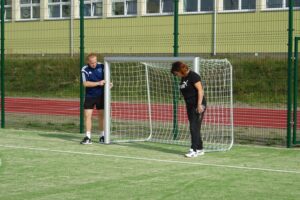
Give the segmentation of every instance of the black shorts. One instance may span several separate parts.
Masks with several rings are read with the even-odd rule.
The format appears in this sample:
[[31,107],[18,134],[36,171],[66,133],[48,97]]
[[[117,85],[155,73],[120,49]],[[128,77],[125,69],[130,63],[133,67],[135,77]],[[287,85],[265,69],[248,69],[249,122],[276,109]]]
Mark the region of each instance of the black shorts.
[[95,105],[96,107],[96,109],[99,110],[103,110],[104,108],[104,96],[100,96],[102,97],[86,97],[85,100],[84,105],[84,109],[94,109]]

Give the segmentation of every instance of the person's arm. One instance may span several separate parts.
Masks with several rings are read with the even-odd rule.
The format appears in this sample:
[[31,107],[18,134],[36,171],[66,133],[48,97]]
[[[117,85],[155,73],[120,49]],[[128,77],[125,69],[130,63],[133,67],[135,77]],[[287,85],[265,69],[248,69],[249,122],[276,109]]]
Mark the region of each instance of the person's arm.
[[101,80],[101,81],[94,82],[90,81],[83,81],[83,86],[85,87],[89,87],[104,86],[105,84],[105,80]]
[[82,70],[82,78],[83,86],[86,87],[91,87],[104,86],[105,82],[105,80],[97,81],[96,82],[90,81],[88,79],[88,74],[83,68]]
[[202,105],[202,102],[204,94],[204,92],[201,81],[199,81],[194,84],[194,85],[198,92],[198,97],[197,106],[197,110],[200,114],[201,113],[205,110],[204,109]]

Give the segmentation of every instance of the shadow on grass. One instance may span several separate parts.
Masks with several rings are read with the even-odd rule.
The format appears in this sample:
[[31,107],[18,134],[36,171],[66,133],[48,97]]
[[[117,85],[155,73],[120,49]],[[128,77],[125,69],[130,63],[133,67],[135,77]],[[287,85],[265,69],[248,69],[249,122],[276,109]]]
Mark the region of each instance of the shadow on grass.
[[185,153],[185,149],[183,149],[187,147],[177,145],[161,144],[150,142],[134,142],[130,143],[120,143],[117,145],[131,147],[139,149],[144,149],[154,151],[165,152],[163,153],[174,154],[182,155]]
[[82,135],[76,134],[77,135],[73,134],[75,135],[67,134],[58,134],[54,133],[56,134],[50,133],[43,133],[39,134],[39,136],[51,138],[55,138],[69,141],[77,142],[79,143],[81,139],[80,136]]

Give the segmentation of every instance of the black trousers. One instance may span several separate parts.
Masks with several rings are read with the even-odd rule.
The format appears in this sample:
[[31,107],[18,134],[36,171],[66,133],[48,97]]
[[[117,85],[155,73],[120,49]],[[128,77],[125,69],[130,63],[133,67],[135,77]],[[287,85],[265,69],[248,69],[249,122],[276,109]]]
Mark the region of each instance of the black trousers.
[[204,110],[202,113],[198,113],[197,110],[197,99],[193,99],[195,98],[191,99],[186,99],[186,106],[189,123],[190,127],[191,141],[191,149],[195,150],[194,151],[203,149],[203,143],[201,133],[201,127],[203,118],[206,110],[206,105]]

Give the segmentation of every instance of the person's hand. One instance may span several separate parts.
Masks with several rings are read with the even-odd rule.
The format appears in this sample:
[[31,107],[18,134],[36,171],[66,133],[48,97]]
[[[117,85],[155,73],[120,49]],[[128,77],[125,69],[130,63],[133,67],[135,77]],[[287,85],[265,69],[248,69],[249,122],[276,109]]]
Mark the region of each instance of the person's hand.
[[101,80],[100,82],[99,80],[99,85],[102,86],[106,85],[105,84],[105,80]]
[[204,112],[205,107],[203,105],[199,104],[197,107],[197,112],[200,113]]
[[110,90],[113,86],[113,83],[110,83]]

